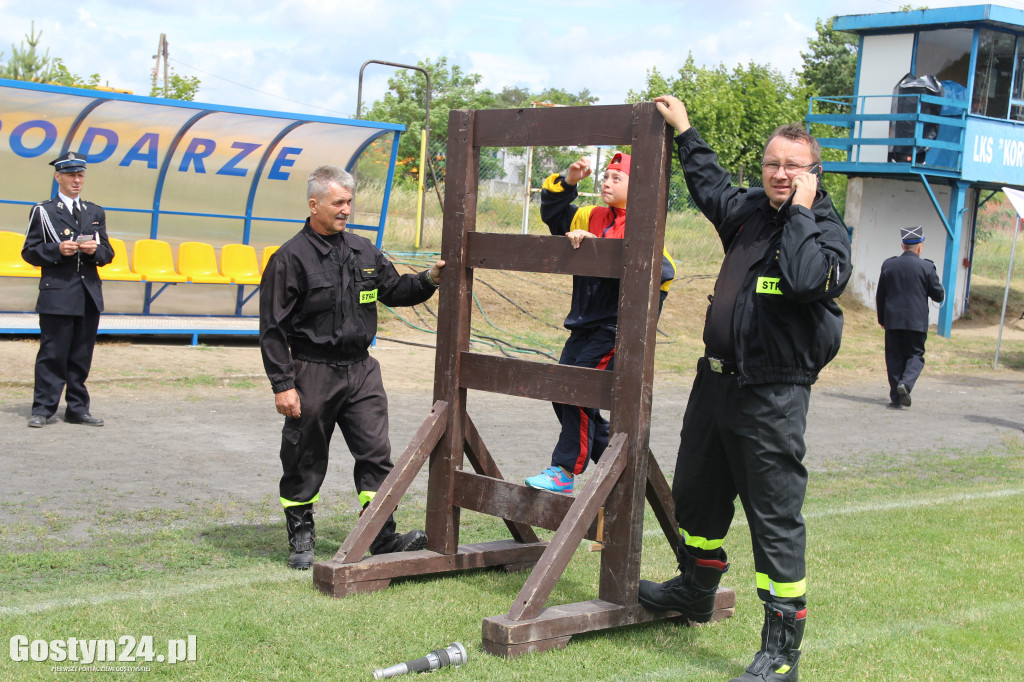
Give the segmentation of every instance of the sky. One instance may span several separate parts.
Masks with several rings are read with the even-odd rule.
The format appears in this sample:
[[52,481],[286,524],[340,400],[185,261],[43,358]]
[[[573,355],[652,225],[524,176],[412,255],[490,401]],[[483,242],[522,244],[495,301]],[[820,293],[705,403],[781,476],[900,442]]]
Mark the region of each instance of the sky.
[[[630,90],[642,91],[651,68],[672,76],[691,53],[699,66],[767,64],[787,76],[799,68],[819,17],[898,11],[907,0],[801,0],[785,3],[756,0],[557,0],[434,0],[428,3],[411,0],[251,0],[246,3],[227,3],[216,0],[75,0],[52,0],[42,5],[16,0],[0,0],[0,50],[5,60],[34,26],[50,56],[62,58],[71,72],[85,77],[98,72],[104,84],[148,96],[160,33],[167,34],[170,64],[176,73],[202,80],[196,101],[229,106],[346,118],[356,116],[361,66],[370,59],[410,65],[446,57],[449,64],[483,77],[478,87],[498,92],[507,85],[536,92],[555,87],[574,93],[587,89],[602,104],[622,104]],[[363,110],[384,94],[395,68],[371,63],[364,70],[362,94]],[[984,3],[953,0],[930,0],[909,4],[933,8]],[[1001,0],[1003,6],[1024,10],[1024,0]]]

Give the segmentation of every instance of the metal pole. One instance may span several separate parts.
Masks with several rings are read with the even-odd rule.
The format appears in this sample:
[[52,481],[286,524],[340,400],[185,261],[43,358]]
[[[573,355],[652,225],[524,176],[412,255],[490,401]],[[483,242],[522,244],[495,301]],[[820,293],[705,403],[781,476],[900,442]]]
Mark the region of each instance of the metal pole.
[[997,369],[1003,329],[1013,267],[1017,237],[1022,219],[1018,216],[1015,222],[1015,228],[1013,240],[1011,248],[1011,255],[1009,264],[1002,308],[1001,318],[998,336],[993,369]]
[[526,148],[526,160],[524,170],[524,193],[522,223],[522,234],[528,234],[529,224],[529,211],[531,192],[532,176],[533,154],[533,146]]
[[163,62],[163,72],[164,96],[166,99],[168,95],[168,59],[169,53],[168,44],[165,33],[161,35]]
[[431,90],[429,73],[423,68],[416,66],[377,60],[368,60],[362,64],[359,73],[356,119],[361,119],[361,109],[363,78],[363,73],[367,65],[371,63],[418,71],[422,73],[426,79],[425,120],[422,135],[421,146],[419,194],[415,247],[419,248],[423,219],[425,194],[423,190],[423,176],[426,166],[426,149],[429,143]]

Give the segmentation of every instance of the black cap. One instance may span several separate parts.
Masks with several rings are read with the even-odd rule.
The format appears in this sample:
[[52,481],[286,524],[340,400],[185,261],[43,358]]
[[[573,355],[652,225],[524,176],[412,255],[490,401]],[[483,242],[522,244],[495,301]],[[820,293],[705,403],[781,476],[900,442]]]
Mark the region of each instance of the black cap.
[[57,172],[65,173],[84,172],[86,169],[86,157],[80,154],[76,154],[72,152],[67,152],[49,163],[54,166]]
[[914,245],[925,241],[922,226],[914,226],[916,227],[900,228],[901,238],[902,243],[908,245]]

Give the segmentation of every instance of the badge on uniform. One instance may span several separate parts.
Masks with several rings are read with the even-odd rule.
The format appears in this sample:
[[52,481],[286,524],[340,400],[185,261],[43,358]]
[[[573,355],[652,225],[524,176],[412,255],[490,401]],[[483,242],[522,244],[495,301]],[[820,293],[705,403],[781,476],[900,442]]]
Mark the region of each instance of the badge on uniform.
[[780,278],[776,277],[758,277],[756,287],[757,294],[766,294],[781,295],[782,292],[779,286]]

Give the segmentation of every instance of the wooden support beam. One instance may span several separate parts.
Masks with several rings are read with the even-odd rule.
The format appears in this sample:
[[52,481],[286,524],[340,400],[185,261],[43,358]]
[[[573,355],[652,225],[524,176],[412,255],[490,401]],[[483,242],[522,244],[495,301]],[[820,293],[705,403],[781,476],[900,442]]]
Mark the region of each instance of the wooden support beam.
[[[464,422],[465,450],[471,465],[478,474],[498,480],[504,479],[471,418],[467,412]],[[505,518],[506,525],[515,540],[526,543],[535,543],[540,541],[536,534],[529,525]],[[466,507],[455,502],[456,506]],[[456,485],[455,489],[456,493],[458,489]]]
[[462,370],[460,381],[463,388],[478,390],[601,409],[611,409],[611,388],[614,377],[613,373],[603,370],[487,355],[465,351],[460,353]]
[[335,555],[335,561],[349,563],[361,560],[387,520],[397,507],[401,497],[405,494],[426,460],[437,444],[444,430],[448,409],[446,401],[438,400],[402,455]]
[[623,241],[615,239],[589,239],[582,241],[578,249],[573,248],[570,241],[563,236],[547,236],[474,232],[468,235],[467,263],[472,267],[477,268],[614,278],[621,276],[623,259]]
[[357,563],[345,563],[335,560],[314,563],[313,580],[316,587],[327,595],[340,598],[351,594],[372,591],[386,587],[394,578],[483,568],[535,563],[543,552],[547,543],[525,544],[509,540],[494,542],[462,545],[453,554],[440,554],[426,550],[383,554],[366,557]]
[[[687,624],[678,612],[660,612],[650,611],[639,605],[623,606],[597,599],[589,601],[544,608],[536,618],[524,620],[513,620],[508,615],[485,618],[482,625],[482,643],[484,651],[493,655],[513,657],[527,653],[544,651],[564,647],[575,634],[631,625],[659,620],[677,620]],[[730,589],[718,589],[712,623],[733,616],[735,604],[735,592]]]
[[476,229],[479,150],[473,146],[474,113],[468,110],[453,110],[449,114],[447,165],[442,246],[442,258],[447,262],[439,292],[439,313],[435,365],[434,400],[445,400],[450,404],[445,432],[438,446],[431,455],[427,495],[427,515],[425,529],[428,535],[428,549],[443,554],[453,554],[458,548],[459,511],[452,504],[453,472],[461,468],[464,445],[463,429],[466,391],[459,386],[462,369],[460,352],[469,348],[472,293],[472,269],[465,265],[466,236]]
[[674,514],[674,502],[668,482],[652,452],[648,448],[648,464],[646,486],[646,497],[673,552],[677,552],[680,539],[676,520]]
[[[456,472],[454,502],[459,507],[532,526],[557,531],[577,498],[566,495],[532,488],[519,484],[460,471]],[[593,540],[597,539],[597,521],[585,530],[584,537]]]
[[516,598],[507,615],[512,621],[534,618],[539,614],[556,583],[582,540],[586,531],[595,521],[597,514],[625,467],[626,435],[621,433],[614,433],[592,476],[574,502],[547,549]]
[[[477,111],[476,127],[473,132],[472,144],[479,147],[595,145],[610,146],[630,144],[634,135],[632,116],[635,104],[564,108],[531,108]],[[453,167],[449,158],[448,168]]]
[[671,140],[664,120],[653,102],[634,105],[632,112],[632,161],[624,236],[623,276],[620,282],[615,362],[610,423],[611,432],[630,434],[625,467],[620,483],[611,493],[605,506],[605,548],[603,552],[598,597],[603,600],[627,606],[637,603],[643,534],[643,514],[647,472],[658,304],[665,225],[665,210],[671,161]]

